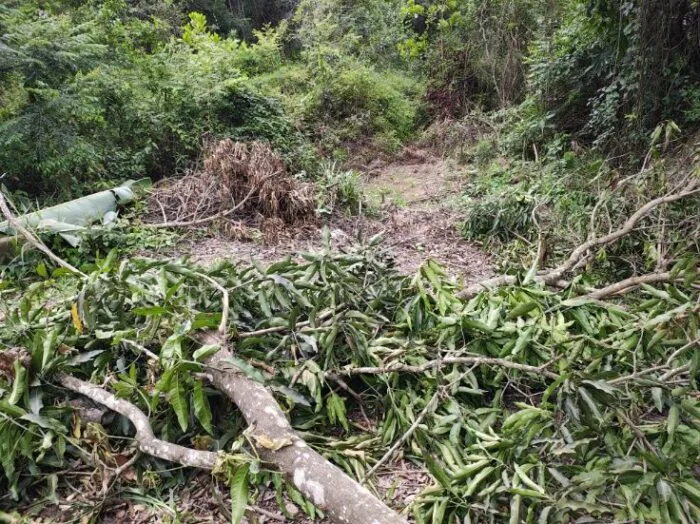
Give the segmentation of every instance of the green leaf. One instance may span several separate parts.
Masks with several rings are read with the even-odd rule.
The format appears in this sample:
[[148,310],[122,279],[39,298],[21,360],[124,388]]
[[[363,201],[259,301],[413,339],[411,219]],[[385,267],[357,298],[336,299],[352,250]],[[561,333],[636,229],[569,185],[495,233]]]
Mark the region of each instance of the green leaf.
[[663,410],[663,392],[662,388],[658,387],[653,387],[655,388],[651,388],[652,399],[657,410],[660,414]]
[[182,358],[182,336],[177,334],[173,334],[166,340],[161,349],[160,355],[161,361],[165,364],[172,364],[173,362]]
[[183,385],[183,379],[180,373],[175,373],[171,381],[169,393],[169,401],[178,418],[178,422],[183,432],[187,431],[189,418],[187,400],[185,396]]
[[345,430],[348,431],[349,427],[344,399],[338,395],[332,392],[331,391],[326,404],[329,420],[331,424],[340,423]]
[[457,470],[454,474],[452,480],[452,484],[458,483],[471,476],[486,466],[491,462],[491,459],[484,459],[478,461],[463,468]]
[[450,483],[450,478],[442,467],[429,453],[430,452],[424,451],[424,457],[426,464],[426,466],[431,474],[436,478],[441,485],[445,487],[449,487]]
[[522,498],[519,494],[511,499],[510,510],[510,515],[509,524],[520,524],[521,521],[520,516],[520,511],[522,503]]
[[441,524],[444,522],[444,518],[447,505],[450,499],[447,497],[442,497],[433,507],[432,524]]
[[36,268],[36,270],[37,274],[43,278],[48,278],[48,273],[46,265],[42,262],[42,263],[38,264]]
[[231,524],[240,524],[247,508],[248,496],[248,485],[249,465],[245,464],[238,467],[230,477],[231,513]]
[[506,320],[511,320],[522,316],[535,309],[539,306],[539,302],[535,301],[531,301],[520,305],[515,308],[507,315]]
[[76,355],[66,361],[66,365],[72,366],[79,365],[90,361],[94,359],[98,355],[104,353],[105,350],[94,350],[90,351]]
[[213,433],[211,422],[212,422],[212,414],[208,400],[203,390],[203,387],[200,381],[196,380],[193,383],[193,403],[195,416],[202,426],[209,434]]
[[488,466],[476,475],[469,483],[465,492],[465,496],[470,496],[474,493],[476,489],[496,468],[492,466]]
[[617,389],[606,382],[601,380],[582,380],[582,383],[589,385],[609,395],[614,395],[617,391]]
[[167,308],[160,306],[149,306],[147,307],[138,307],[133,309],[132,312],[133,314],[141,316],[159,316],[164,314],[168,312]]
[[514,467],[517,474],[524,483],[531,488],[536,491],[543,495],[545,494],[544,488],[540,486],[530,479],[525,472],[522,467],[514,463]]
[[249,378],[264,385],[265,381],[265,378],[260,371],[244,360],[234,356],[232,356],[224,360],[224,361],[232,364],[240,370]]
[[221,346],[218,344],[208,344],[202,346],[193,353],[193,360],[201,362],[206,360],[220,350]]
[[281,393],[287,397],[295,403],[308,407],[312,407],[312,404],[309,399],[309,398],[293,389],[286,386],[280,385],[272,384],[268,387],[274,391]]
[[664,502],[668,502],[673,492],[670,485],[663,479],[659,479],[656,484],[656,488],[659,495]]
[[673,438],[674,435],[679,423],[680,414],[678,406],[674,404],[670,409],[667,421],[667,431],[669,438]]
[[581,387],[578,391],[580,397],[588,408],[590,412],[601,425],[603,422],[603,417],[594,399],[590,395],[585,388]]
[[0,412],[9,415],[9,416],[19,418],[23,416],[27,413],[25,410],[20,407],[14,405],[3,399],[0,399]]
[[12,390],[7,402],[11,405],[17,404],[22,398],[27,388],[27,383],[26,379],[27,375],[27,371],[18,358],[14,362],[14,378]]

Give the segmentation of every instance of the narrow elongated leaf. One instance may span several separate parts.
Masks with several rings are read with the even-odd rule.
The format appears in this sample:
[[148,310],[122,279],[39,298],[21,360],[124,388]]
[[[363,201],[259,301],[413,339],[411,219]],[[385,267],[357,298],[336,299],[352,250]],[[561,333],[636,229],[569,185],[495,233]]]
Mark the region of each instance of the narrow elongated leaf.
[[192,393],[193,399],[194,412],[197,419],[202,425],[202,426],[209,434],[213,433],[211,422],[212,422],[212,414],[208,399],[204,393],[202,385],[200,381],[195,380],[192,385],[193,389]]
[[213,355],[221,349],[221,346],[218,344],[207,344],[209,345],[204,345],[198,349],[193,353],[193,360],[201,362]]
[[17,404],[22,398],[27,387],[26,376],[27,378],[27,371],[18,358],[14,363],[14,379],[11,393],[8,399],[8,403],[11,405]]
[[245,464],[238,467],[230,478],[231,512],[231,524],[238,524],[241,522],[246,510],[248,499],[248,483],[249,465]]
[[183,384],[183,379],[180,373],[175,373],[172,378],[169,393],[169,400],[171,405],[177,416],[178,422],[183,432],[187,431],[189,418],[187,400],[185,396]]

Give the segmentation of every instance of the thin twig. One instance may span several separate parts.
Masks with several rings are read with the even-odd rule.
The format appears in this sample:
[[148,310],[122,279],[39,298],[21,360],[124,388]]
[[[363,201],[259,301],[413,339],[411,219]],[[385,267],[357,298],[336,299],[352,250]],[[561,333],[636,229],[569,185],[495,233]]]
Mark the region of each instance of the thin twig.
[[[276,326],[272,327],[266,328],[249,332],[238,333],[237,337],[242,339],[290,330],[290,326]],[[345,307],[345,304],[341,304],[335,308],[325,312],[317,316],[315,320],[320,321],[325,320]],[[312,323],[308,320],[296,324],[293,329],[298,329],[309,326]]]
[[393,456],[396,451],[415,431],[429,413],[434,410],[441,393],[441,388],[438,389],[412,424],[408,429],[391,447],[367,473],[360,482],[363,484],[385,463]]
[[131,458],[126,462],[122,465],[114,469],[111,479],[108,485],[105,485],[103,489],[101,494],[104,499],[115,484],[123,472],[134,465],[141,456],[141,452],[138,450],[136,450]]
[[71,272],[84,278],[87,278],[87,275],[56,255],[37,237],[30,231],[22,225],[20,221],[15,218],[8,206],[2,191],[0,191],[0,209],[14,230],[19,233],[25,238],[27,242],[46,255],[57,264],[67,269]]
[[671,365],[676,358],[687,349],[693,347],[698,348],[700,344],[700,338],[696,338],[678,349],[668,358],[666,363],[666,367],[671,367]]
[[546,366],[534,366],[522,364],[499,358],[481,357],[446,357],[441,359],[429,361],[423,364],[414,366],[400,363],[394,364],[390,364],[385,367],[359,367],[326,371],[325,376],[329,378],[337,375],[342,376],[365,375],[374,375],[398,372],[411,373],[420,373],[432,369],[437,369],[447,365],[456,364],[489,365],[497,366],[522,371],[539,375],[555,380],[560,379],[559,375],[547,370]]
[[160,361],[160,357],[145,347],[131,340],[127,339],[122,339],[122,342],[129,345],[145,354],[150,358],[156,361]]

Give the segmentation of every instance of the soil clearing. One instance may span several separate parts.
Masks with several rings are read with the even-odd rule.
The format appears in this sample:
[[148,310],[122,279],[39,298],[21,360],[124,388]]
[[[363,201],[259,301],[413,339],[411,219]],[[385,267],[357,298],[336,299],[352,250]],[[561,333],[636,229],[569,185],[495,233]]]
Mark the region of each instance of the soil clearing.
[[[463,179],[456,166],[425,151],[406,148],[399,157],[390,162],[378,161],[368,166],[362,174],[362,187],[372,208],[377,211],[370,216],[334,217],[325,223],[330,229],[334,249],[344,250],[379,233],[384,234],[383,246],[394,259],[399,270],[407,274],[414,273],[429,257],[441,264],[452,278],[465,284],[491,276],[492,272],[489,257],[476,246],[464,240],[459,231],[459,220],[456,209]],[[256,237],[249,234],[242,238],[230,238],[230,234],[204,237],[189,234],[170,250],[169,256],[186,256],[203,265],[208,265],[220,259],[248,262],[252,259],[264,264],[275,262],[287,256],[294,256],[301,252],[319,252],[322,248],[322,228],[318,225],[303,222],[292,224],[279,224],[272,234],[264,231]]]

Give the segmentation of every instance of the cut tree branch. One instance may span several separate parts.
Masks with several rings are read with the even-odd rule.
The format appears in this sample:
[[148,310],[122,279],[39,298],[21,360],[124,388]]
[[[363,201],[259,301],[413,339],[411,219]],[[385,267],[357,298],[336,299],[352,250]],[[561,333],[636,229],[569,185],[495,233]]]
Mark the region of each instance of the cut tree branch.
[[295,432],[269,390],[246,376],[232,363],[232,354],[221,334],[209,330],[202,338],[203,343],[221,345],[222,349],[208,359],[207,364],[211,366],[212,381],[215,387],[225,393],[233,403],[237,405],[249,425],[249,431],[258,453],[263,460],[275,466],[293,483],[296,488],[330,516],[333,521],[344,524],[384,524],[405,523],[406,521],[358,483],[307,445]]
[[28,243],[46,255],[57,264],[67,269],[71,272],[84,278],[87,278],[87,275],[76,268],[56,255],[37,237],[20,222],[12,213],[2,192],[0,190],[0,210],[14,230],[25,238]]
[[435,409],[441,393],[439,388],[409,428],[391,447],[369,471],[367,472],[362,481],[364,483],[384,464],[391,458],[394,454],[408,439],[415,431],[422,422],[425,417]]
[[57,378],[59,383],[64,387],[74,392],[81,394],[129,419],[136,429],[135,439],[140,451],[158,458],[186,466],[210,470],[214,468],[217,461],[217,454],[212,452],[195,450],[158,439],[154,435],[147,416],[137,407],[129,402],[117,398],[112,394],[97,386],[67,374],[60,374]]
[[480,365],[491,365],[511,369],[518,370],[542,376],[555,380],[560,379],[559,375],[544,368],[547,366],[531,366],[510,361],[505,359],[484,357],[445,357],[445,358],[429,361],[420,365],[396,364],[390,364],[384,367],[358,367],[327,371],[325,375],[329,378],[336,376],[375,375],[397,372],[410,373],[421,373],[433,369],[437,369],[446,365],[457,364]]
[[672,279],[670,272],[663,272],[631,277],[626,279],[599,289],[590,292],[584,295],[573,297],[572,301],[596,300],[600,300],[611,296],[623,294],[631,291],[644,284],[663,283],[670,282]]
[[[293,328],[286,326],[276,326],[270,327],[248,332],[241,332],[237,334],[237,338],[243,339],[275,333],[282,332],[292,329],[299,329],[309,326],[312,323],[308,320],[297,323]],[[338,312],[344,308],[346,304],[339,304],[336,308],[323,312],[316,317],[316,321],[320,321],[325,320]]]
[[[591,250],[600,248],[616,241],[632,232],[640,220],[649,214],[652,210],[661,205],[674,202],[700,192],[700,188],[697,187],[699,181],[693,180],[682,191],[663,196],[650,201],[632,214],[620,228],[602,237],[590,239],[573,250],[567,260],[558,267],[540,272],[535,276],[534,281],[550,285],[554,285],[560,282]],[[516,276],[510,275],[505,275],[478,282],[467,287],[460,294],[460,298],[470,298],[486,289],[516,284],[518,280]]]

